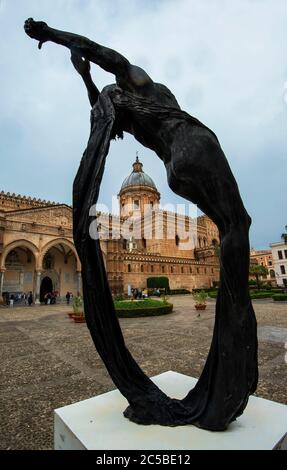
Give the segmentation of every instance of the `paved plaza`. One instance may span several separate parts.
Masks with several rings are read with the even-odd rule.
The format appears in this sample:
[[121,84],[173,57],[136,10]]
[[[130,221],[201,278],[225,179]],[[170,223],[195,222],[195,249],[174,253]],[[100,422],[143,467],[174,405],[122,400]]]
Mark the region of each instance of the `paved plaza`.
[[[85,324],[76,324],[66,315],[72,308],[63,304],[58,306],[24,307],[9,309],[4,307],[0,308],[1,375],[0,436],[0,449],[53,449],[53,409],[100,394],[115,388],[104,367],[95,349]],[[208,301],[207,310],[197,317],[191,296],[179,296],[171,298],[174,304],[174,312],[167,316],[120,320],[127,345],[136,359],[147,374],[152,376],[168,370],[172,370],[196,377],[200,376],[210,345],[214,320],[215,301]],[[258,325],[259,349],[259,368],[260,378],[256,394],[261,397],[287,404],[286,376],[287,330],[287,304],[263,300],[254,302]]]

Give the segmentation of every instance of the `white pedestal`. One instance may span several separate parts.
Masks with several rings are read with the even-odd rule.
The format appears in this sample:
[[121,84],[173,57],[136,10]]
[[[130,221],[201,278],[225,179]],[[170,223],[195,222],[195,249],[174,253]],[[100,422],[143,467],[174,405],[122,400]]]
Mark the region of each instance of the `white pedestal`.
[[[216,450],[235,449],[272,449],[287,431],[287,406],[267,400],[251,396],[243,415],[230,425],[227,431],[221,432],[212,432],[199,429],[191,425],[172,427],[153,425],[144,426],[135,424],[124,418],[123,413],[128,404],[126,400],[117,389],[110,392],[55,410],[54,433],[54,450],[84,450],[133,450],[187,450],[212,449]],[[193,388],[197,380],[191,377],[174,372],[168,371],[151,379],[166,393],[172,397],[183,398],[191,388]]]

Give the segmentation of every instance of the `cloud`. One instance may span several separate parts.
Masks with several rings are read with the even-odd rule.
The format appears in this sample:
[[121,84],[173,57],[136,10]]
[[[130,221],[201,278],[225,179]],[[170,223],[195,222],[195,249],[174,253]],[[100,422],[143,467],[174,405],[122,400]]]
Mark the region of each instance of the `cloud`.
[[[154,80],[166,84],[174,93],[183,109],[200,119],[217,133],[240,187],[244,201],[253,218],[252,245],[263,248],[279,237],[287,221],[282,209],[286,203],[286,194],[281,188],[285,185],[286,165],[286,122],[287,104],[284,100],[284,85],[287,80],[286,45],[287,34],[286,27],[287,5],[285,0],[272,1],[224,0],[175,0],[165,1],[123,0],[108,2],[101,0],[53,0],[53,7],[50,0],[2,0],[0,7],[2,37],[0,61],[1,81],[0,151],[1,159],[1,185],[3,189],[71,203],[72,181],[88,137],[89,129],[89,104],[80,78],[70,64],[68,50],[53,44],[44,44],[42,51],[38,51],[37,44],[25,35],[23,29],[24,20],[30,16],[37,20],[43,20],[54,27],[83,34],[100,43],[117,50],[128,57],[130,61],[145,68]],[[112,193],[118,192],[122,179],[131,171],[131,164],[138,149],[147,173],[151,174],[161,193],[163,202],[183,202],[167,188],[165,172],[162,164],[152,152],[144,148],[131,137],[126,135],[124,141],[113,143],[107,162],[101,195],[102,202],[109,205]],[[114,81],[114,77],[94,66],[93,75],[99,89]]]

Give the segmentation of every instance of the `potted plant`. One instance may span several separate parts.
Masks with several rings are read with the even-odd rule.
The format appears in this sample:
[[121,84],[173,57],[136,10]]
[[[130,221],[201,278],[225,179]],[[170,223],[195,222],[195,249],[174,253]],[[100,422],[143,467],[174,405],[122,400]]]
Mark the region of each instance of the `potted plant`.
[[206,302],[208,295],[204,290],[200,290],[202,291],[196,292],[193,295],[193,297],[195,301],[195,306],[196,310],[205,310],[206,308]]
[[83,300],[81,296],[75,296],[73,299],[73,312],[74,310],[73,318],[76,323],[81,323],[85,322],[84,307],[84,305]]

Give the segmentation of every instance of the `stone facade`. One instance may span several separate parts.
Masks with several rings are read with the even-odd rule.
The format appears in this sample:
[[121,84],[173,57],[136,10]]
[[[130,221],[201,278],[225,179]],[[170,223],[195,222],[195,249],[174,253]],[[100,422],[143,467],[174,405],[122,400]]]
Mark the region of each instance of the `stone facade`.
[[67,205],[47,202],[8,194],[6,196],[2,191],[1,196],[0,229],[0,248],[1,294],[5,292],[14,293],[33,292],[36,303],[42,299],[48,289],[56,292],[63,297],[67,291],[77,293],[81,288],[81,266],[73,243],[72,232],[72,209]]
[[219,279],[219,267],[218,256],[219,236],[217,228],[213,222],[206,216],[202,216],[195,219],[188,216],[161,210],[159,205],[160,201],[160,195],[152,179],[144,173],[142,165],[137,158],[133,166],[133,171],[124,181],[118,196],[120,209],[120,216],[101,215],[98,222],[101,229],[104,235],[101,240],[105,240],[106,265],[110,287],[114,293],[127,292],[129,287],[146,288],[147,277],[168,276],[171,289],[185,288],[189,290],[200,287],[209,287]]
[[267,268],[268,269],[268,273],[266,277],[265,277],[260,280],[276,285],[276,278],[273,258],[271,250],[257,250],[251,249],[250,254],[250,264],[253,265],[261,265]]
[[[204,215],[196,219],[159,209],[160,195],[152,179],[143,172],[142,165],[137,158],[131,174],[123,182],[119,195],[120,216],[97,213],[97,227],[111,290],[115,293],[128,292],[128,286],[142,288],[146,287],[146,278],[154,276],[168,276],[171,289],[182,288],[209,287],[219,279],[218,247],[219,243],[218,230],[211,220]],[[59,296],[64,297],[67,291],[76,294],[81,291],[81,266],[73,243],[72,230],[72,208],[66,205],[3,192],[0,195],[0,294],[5,292],[16,293],[32,291],[36,302],[40,302],[47,290],[57,291]]]
[[272,254],[274,262],[274,268],[277,285],[281,287],[287,288],[287,244],[285,241],[270,244],[272,250]]

